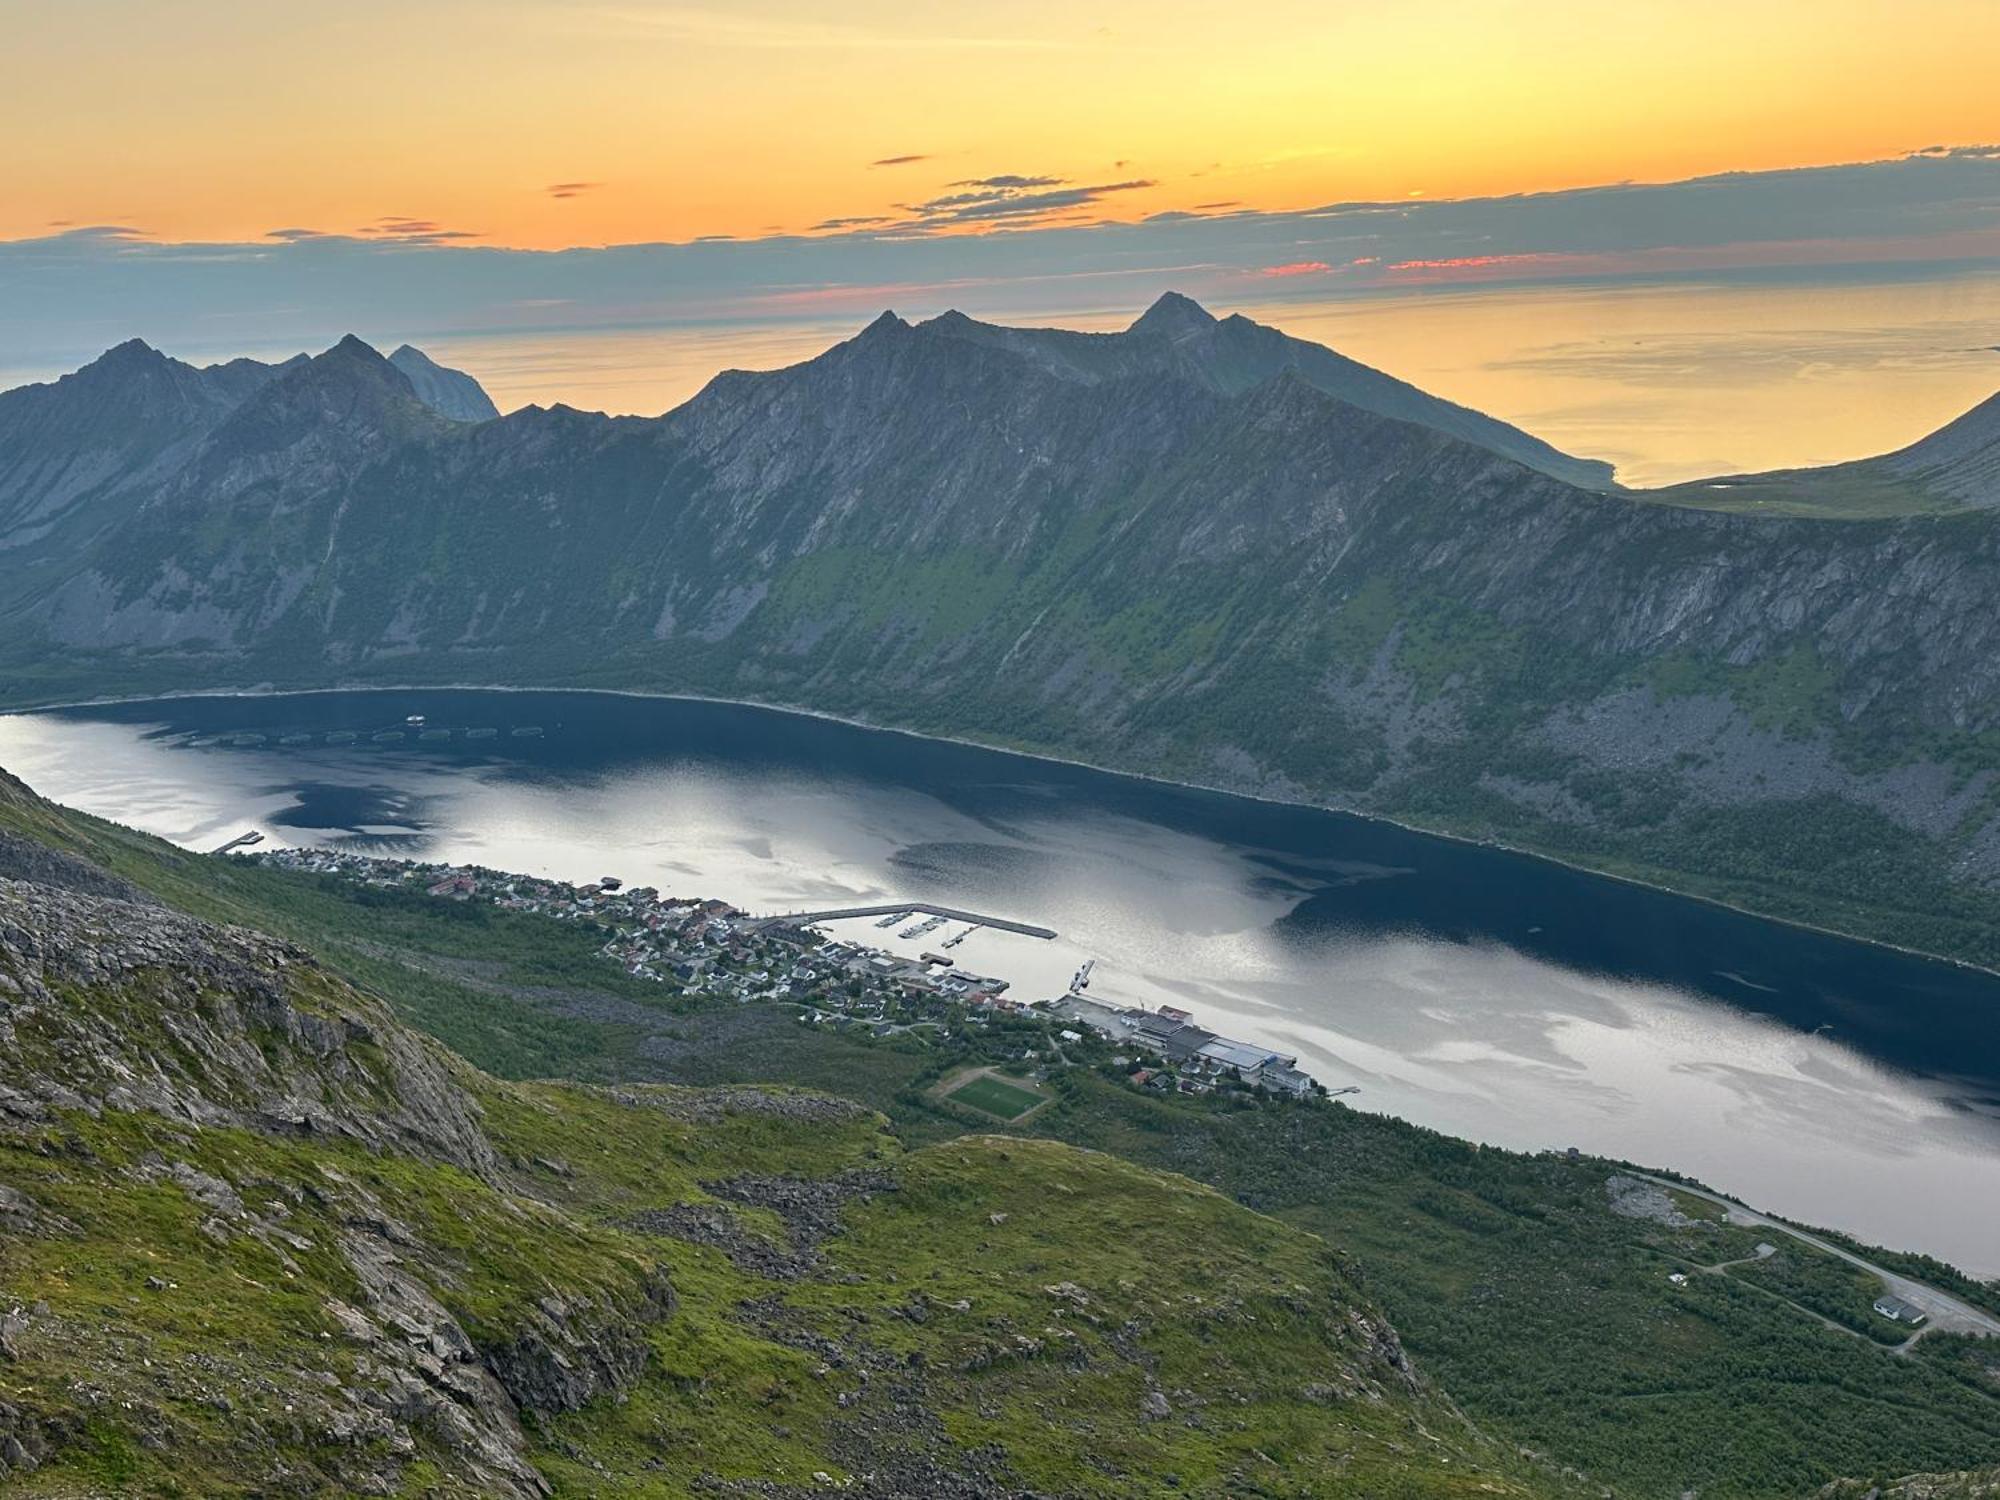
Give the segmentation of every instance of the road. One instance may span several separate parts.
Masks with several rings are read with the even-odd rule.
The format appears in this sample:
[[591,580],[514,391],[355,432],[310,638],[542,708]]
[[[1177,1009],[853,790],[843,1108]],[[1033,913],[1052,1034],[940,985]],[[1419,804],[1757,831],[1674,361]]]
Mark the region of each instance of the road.
[[2000,1339],[2000,1319],[1947,1293],[1885,1269],[1833,1243],[1751,1209],[1726,1196],[1668,1178],[1637,1172],[1630,1174],[1670,1189],[1698,1197],[1725,1207],[1731,1224],[1765,1228],[1791,1237],[1879,1277],[1887,1291],[1925,1312],[1929,1320],[1918,1336],[1934,1330]]

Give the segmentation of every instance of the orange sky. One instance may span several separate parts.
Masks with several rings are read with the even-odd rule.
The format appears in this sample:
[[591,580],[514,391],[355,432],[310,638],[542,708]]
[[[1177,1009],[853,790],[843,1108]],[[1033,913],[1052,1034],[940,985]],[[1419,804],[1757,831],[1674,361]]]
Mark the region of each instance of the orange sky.
[[288,226],[346,234],[403,221],[475,236],[473,243],[549,247],[807,230],[829,218],[892,216],[999,174],[1048,179],[1019,193],[1118,187],[1062,214],[1125,218],[1221,203],[1280,209],[1342,200],[1461,196],[1892,156],[1927,145],[2000,140],[2000,6],[1981,0],[1625,0],[1411,0],[1395,5],[1328,0],[972,0],[924,7],[856,0],[837,6],[766,0],[687,5],[634,0],[357,0],[312,7],[233,0],[104,0],[62,5],[0,0],[0,137],[9,142],[0,238],[29,238],[73,225],[124,224],[168,240],[243,240]]

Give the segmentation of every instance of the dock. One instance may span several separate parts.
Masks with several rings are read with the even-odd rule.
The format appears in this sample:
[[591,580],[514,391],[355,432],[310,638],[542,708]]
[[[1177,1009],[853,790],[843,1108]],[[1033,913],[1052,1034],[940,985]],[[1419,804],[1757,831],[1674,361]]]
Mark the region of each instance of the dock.
[[814,911],[783,913],[762,920],[788,922],[801,925],[843,919],[924,913],[943,920],[961,921],[1039,939],[1052,940],[1059,934],[1053,929],[928,903],[904,901],[899,903]]
[[264,834],[256,830],[251,830],[234,838],[212,850],[212,854],[227,854],[239,848],[251,847],[264,842]]

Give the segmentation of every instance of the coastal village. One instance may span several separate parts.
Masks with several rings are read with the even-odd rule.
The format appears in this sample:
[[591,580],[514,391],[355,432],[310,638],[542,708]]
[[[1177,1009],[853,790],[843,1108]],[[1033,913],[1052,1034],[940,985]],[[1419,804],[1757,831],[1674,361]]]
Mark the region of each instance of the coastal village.
[[[1149,1011],[1107,1004],[1086,996],[1092,964],[1086,964],[1063,995],[1028,1001],[1012,993],[1009,980],[970,972],[935,950],[913,959],[828,935],[806,920],[750,914],[723,901],[667,895],[650,886],[627,887],[615,876],[580,884],[465,865],[422,863],[326,848],[290,848],[233,855],[278,869],[314,874],[441,900],[485,902],[506,910],[602,930],[601,956],[630,976],[710,999],[797,1005],[801,1024],[863,1029],[876,1036],[918,1031],[960,1037],[1003,1031],[1023,1044],[1007,1061],[1030,1064],[1042,1078],[1052,1069],[1091,1062],[1123,1071],[1132,1086],[1160,1092],[1274,1094],[1305,1100],[1327,1093],[1291,1056],[1207,1031],[1187,1012],[1168,1005]],[[921,936],[943,924],[934,916],[901,934]],[[898,908],[880,926],[894,926],[918,910]],[[939,945],[948,949],[967,934],[961,933]]]

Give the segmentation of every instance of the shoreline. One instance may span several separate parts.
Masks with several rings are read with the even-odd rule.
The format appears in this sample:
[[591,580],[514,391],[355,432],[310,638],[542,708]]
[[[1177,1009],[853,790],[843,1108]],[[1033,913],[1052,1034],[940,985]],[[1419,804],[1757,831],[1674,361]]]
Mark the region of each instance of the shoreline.
[[176,701],[239,698],[269,699],[363,693],[474,692],[515,694],[570,693],[610,697],[709,704],[807,718],[852,728],[1024,759],[1186,791],[1243,799],[1269,806],[1331,814],[1378,824],[1409,834],[1533,860],[1571,872],[1701,904],[1736,915],[1998,979],[2000,968],[1795,918],[1757,910],[1715,896],[1594,867],[1561,856],[1500,841],[1453,833],[1350,807],[1307,801],[1177,779],[1052,753],[1014,748],[954,735],[933,734],[799,706],[695,693],[623,688],[522,686],[454,682],[434,683],[342,685],[314,688],[217,688],[146,694],[107,695],[0,709],[0,717],[78,709]]

